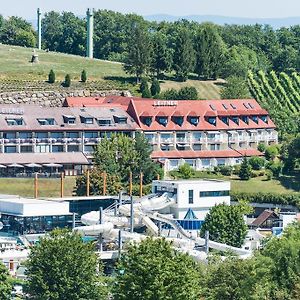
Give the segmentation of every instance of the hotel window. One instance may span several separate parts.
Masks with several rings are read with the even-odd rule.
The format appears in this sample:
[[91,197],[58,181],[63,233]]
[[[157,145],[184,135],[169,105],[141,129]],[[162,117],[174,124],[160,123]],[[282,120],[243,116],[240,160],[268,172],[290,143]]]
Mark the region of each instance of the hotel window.
[[96,146],[90,145],[85,145],[84,148],[84,152],[87,153],[93,153],[94,151],[94,147]]
[[62,139],[64,137],[64,133],[62,132],[51,132],[50,134],[51,138],[56,139]]
[[249,123],[249,117],[247,116],[241,116],[242,121],[247,124]]
[[36,132],[36,138],[40,139],[44,139],[48,138],[48,132]]
[[66,124],[75,124],[76,118],[75,116],[69,115],[63,115],[64,121]]
[[97,119],[99,127],[100,126],[110,126],[112,124],[112,120],[107,118],[100,118],[98,119]]
[[146,125],[146,126],[150,126],[152,122],[152,117],[141,117],[141,119],[142,123]]
[[93,124],[94,122],[94,118],[92,117],[81,117],[81,122],[85,124]]
[[6,118],[7,125],[9,126],[13,126],[18,125],[18,126],[23,125],[25,125],[23,118]]
[[32,133],[30,132],[20,132],[19,134],[19,138],[22,139],[28,139],[32,138]]
[[226,124],[227,126],[229,123],[229,118],[227,117],[222,116],[221,118],[222,122]]
[[185,146],[177,145],[176,144],[176,149],[179,151],[183,151],[188,150]]
[[202,145],[200,144],[194,144],[193,147],[194,152],[195,151],[199,151],[202,150]]
[[264,123],[268,123],[268,117],[265,115],[264,115],[260,117],[261,119]]
[[113,116],[114,118],[115,123],[122,124],[127,124],[127,117],[125,116]]
[[157,117],[157,122],[161,125],[166,126],[168,122],[168,117],[160,116]]
[[209,124],[210,122],[210,124],[215,126],[216,124],[216,117],[208,117],[207,120]]
[[36,152],[39,153],[49,153],[50,151],[50,145],[36,145]]
[[63,145],[53,145],[52,148],[52,152],[64,152],[64,148]]
[[160,148],[161,146],[161,151],[170,151],[170,146],[168,145],[161,145]]
[[80,136],[79,132],[67,132],[66,135],[67,138],[71,138],[75,139],[80,137]]
[[100,132],[100,138],[106,138],[104,137],[109,138],[111,137],[111,132]]
[[5,146],[4,149],[4,153],[16,153],[16,146]]
[[210,150],[213,151],[221,150],[220,149],[220,144],[211,144],[210,146]]
[[201,136],[202,136],[200,132],[194,132],[192,135],[193,142],[194,141],[200,141],[201,140]]
[[237,116],[232,116],[231,119],[235,124],[239,125],[239,117]]
[[40,125],[44,126],[45,125],[55,125],[56,123],[54,118],[42,118],[44,119],[40,118],[42,119],[37,119]]
[[172,119],[174,123],[180,126],[182,126],[184,119],[182,116],[173,116]]
[[20,152],[23,153],[32,153],[33,151],[33,147],[31,146],[21,146],[20,148]]
[[194,191],[193,190],[189,190],[188,193],[188,202],[189,204],[193,204],[194,202]]
[[67,152],[79,152],[79,146],[77,145],[68,145],[67,150]]
[[252,121],[256,123],[258,123],[258,116],[251,116]]
[[197,126],[199,123],[199,117],[189,117],[188,119],[191,124],[195,126]]
[[95,132],[85,132],[84,135],[85,138],[97,138],[98,136],[98,132],[94,131]]
[[4,132],[3,135],[4,140],[5,139],[10,139],[8,140],[12,139],[16,139],[16,132]]
[[227,190],[223,191],[201,191],[200,193],[200,197],[216,197],[229,196],[229,191]]

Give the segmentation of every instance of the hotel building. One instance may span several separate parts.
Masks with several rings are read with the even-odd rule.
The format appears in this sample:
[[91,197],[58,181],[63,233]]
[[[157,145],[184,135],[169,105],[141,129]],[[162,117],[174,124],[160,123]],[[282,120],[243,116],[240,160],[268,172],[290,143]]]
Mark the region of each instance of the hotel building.
[[186,162],[198,170],[207,169],[220,165],[234,165],[241,162],[244,156],[253,156],[262,155],[257,149],[258,143],[272,144],[278,142],[278,137],[275,126],[266,110],[262,109],[254,99],[236,100],[190,100],[170,101],[113,96],[103,98],[75,97],[65,99],[64,107],[43,107],[31,105],[0,105],[0,166],[5,167],[17,164],[27,167],[38,165],[45,167],[61,166],[67,175],[75,175],[81,172],[84,165],[90,164],[94,147],[105,136],[109,136],[113,133],[121,133],[134,137],[136,132],[143,132],[148,140],[152,148],[152,158],[161,162],[164,166],[166,171],[175,169]]

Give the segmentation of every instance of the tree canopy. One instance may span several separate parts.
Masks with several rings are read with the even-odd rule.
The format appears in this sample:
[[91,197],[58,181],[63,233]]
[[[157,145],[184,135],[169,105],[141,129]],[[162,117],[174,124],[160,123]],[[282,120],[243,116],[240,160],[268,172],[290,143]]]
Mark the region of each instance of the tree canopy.
[[5,300],[10,300],[11,298],[12,285],[10,280],[8,271],[5,265],[1,262],[0,263],[0,299]]
[[155,239],[148,238],[139,244],[129,245],[127,251],[122,257],[118,265],[116,281],[115,287],[113,291],[114,299],[119,300],[136,300],[140,299],[147,300],[196,300],[200,299],[201,289],[201,268],[199,264],[194,261],[191,257],[186,254],[181,253],[172,248],[170,243],[163,239]]
[[101,274],[101,266],[98,261],[93,244],[89,243],[84,243],[78,234],[69,232],[68,230],[54,230],[50,235],[40,239],[39,243],[32,248],[26,265],[27,269],[26,272],[27,276],[26,291],[32,299],[42,300],[43,299],[60,300],[79,299],[102,299],[107,293]]

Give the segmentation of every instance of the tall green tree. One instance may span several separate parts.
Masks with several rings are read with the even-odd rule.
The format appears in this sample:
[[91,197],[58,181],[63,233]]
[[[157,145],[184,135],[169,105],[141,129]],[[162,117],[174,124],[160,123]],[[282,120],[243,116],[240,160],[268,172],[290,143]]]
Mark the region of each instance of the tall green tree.
[[176,73],[177,79],[181,81],[186,81],[190,72],[193,72],[195,65],[195,51],[193,45],[192,35],[190,30],[188,28],[181,26],[176,33],[175,48],[173,59],[173,67]]
[[10,300],[11,298],[11,294],[12,290],[11,279],[10,281],[8,270],[2,262],[0,262],[0,298],[4,300]]
[[249,163],[248,159],[245,157],[242,162],[241,167],[239,172],[239,176],[241,180],[249,180],[251,177],[251,173],[252,169],[250,164]]
[[143,75],[149,71],[151,62],[152,47],[151,42],[150,35],[145,24],[141,23],[134,23],[130,35],[128,38],[127,53],[125,60],[125,64],[124,67],[125,71],[136,76],[137,84]]
[[88,244],[83,242],[80,235],[64,230],[55,230],[45,237],[41,239],[39,243],[32,248],[26,266],[27,266],[26,275],[27,273],[26,293],[30,294],[30,299],[36,299],[67,300],[72,299],[76,300],[85,299],[105,299],[107,296],[107,291],[103,281],[101,270],[101,266],[98,261],[93,244]]
[[247,226],[243,218],[243,210],[238,206],[230,206],[225,204],[221,204],[213,207],[206,216],[204,223],[201,228],[201,236],[205,236],[205,231],[209,231],[209,238],[214,241],[227,244],[233,246],[237,247],[241,247],[244,242],[247,232]]
[[159,95],[161,90],[159,81],[158,80],[154,78],[152,81],[150,91],[151,91],[151,95],[154,97]]
[[152,54],[151,67],[152,71],[155,72],[157,79],[161,78],[163,72],[167,72],[170,70],[172,63],[172,51],[168,46],[167,41],[168,43],[167,37],[166,35],[159,31],[157,32],[156,32],[152,38],[153,50]]
[[231,76],[227,79],[225,86],[221,91],[221,98],[224,99],[246,99],[250,98],[250,94],[249,89],[247,83],[243,77]]
[[221,67],[223,62],[225,50],[225,44],[222,39],[218,32],[217,26],[210,23],[206,23],[202,24],[197,33],[195,39],[196,60],[195,71],[199,77],[202,76],[207,79],[210,78],[216,79],[221,72]]
[[141,81],[140,87],[140,91],[142,95],[142,98],[151,98],[151,93],[149,87],[148,82],[146,78],[143,78]]
[[128,250],[122,257],[118,265],[118,272],[116,278],[116,284],[113,292],[115,300],[136,300],[140,299],[147,300],[199,300],[202,287],[201,284],[201,267],[191,257],[186,254],[178,252],[172,248],[170,243],[163,239],[152,239],[148,238],[139,244],[129,245]]

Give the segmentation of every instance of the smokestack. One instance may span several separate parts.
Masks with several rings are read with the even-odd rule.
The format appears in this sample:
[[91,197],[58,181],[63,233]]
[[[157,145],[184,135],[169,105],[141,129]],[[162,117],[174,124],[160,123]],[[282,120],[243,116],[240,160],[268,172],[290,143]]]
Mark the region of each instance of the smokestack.
[[87,9],[87,14],[86,12],[87,18],[87,39],[86,52],[86,56],[91,59],[93,58],[93,26],[94,28],[93,21],[94,13],[93,9]]
[[41,50],[41,11],[38,7],[37,12],[37,23],[38,33],[37,46],[38,50]]

